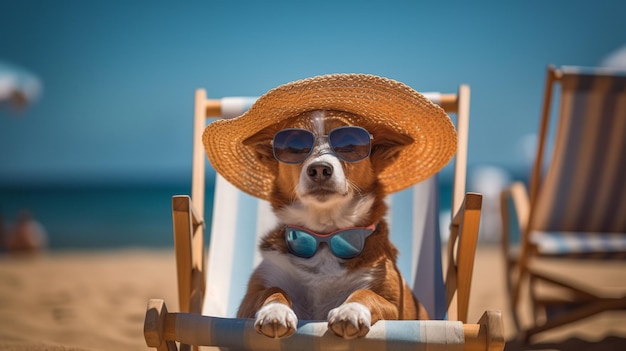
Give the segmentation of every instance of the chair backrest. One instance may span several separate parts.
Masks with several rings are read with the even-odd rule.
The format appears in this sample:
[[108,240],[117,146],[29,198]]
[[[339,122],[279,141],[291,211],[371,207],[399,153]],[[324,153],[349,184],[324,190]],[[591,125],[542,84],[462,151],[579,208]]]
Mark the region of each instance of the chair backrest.
[[[618,72],[605,69],[588,69],[576,67],[562,67],[558,69],[550,66],[547,73],[546,88],[539,139],[539,146],[531,181],[531,206],[529,230],[608,233],[626,233],[626,145],[626,72]],[[542,180],[543,155],[547,142],[552,97],[557,83],[560,87],[559,111],[553,152],[545,176]]]
[[[261,236],[275,225],[276,221],[267,202],[253,197],[238,190],[218,174],[216,178],[213,210],[207,270],[207,283],[204,302],[203,315],[234,317],[239,304],[245,293],[247,282],[255,266],[260,262],[261,258],[256,247]],[[443,281],[439,224],[439,191],[436,176],[389,197],[390,212],[388,219],[390,223],[392,240],[397,247],[401,248],[398,263],[399,268],[416,295],[428,310],[429,314],[437,319],[445,318],[447,310],[446,293]],[[232,118],[242,114],[254,102],[254,98],[224,98],[220,100],[207,100],[205,90],[197,90],[196,95],[192,195],[194,205],[202,217],[204,209],[204,153],[201,136],[208,117]],[[469,119],[469,86],[461,85],[458,94],[425,93],[427,97],[450,113],[457,114],[458,151],[455,157],[452,209],[452,216],[460,209],[465,191],[465,184]],[[414,235],[400,235],[408,232]]]

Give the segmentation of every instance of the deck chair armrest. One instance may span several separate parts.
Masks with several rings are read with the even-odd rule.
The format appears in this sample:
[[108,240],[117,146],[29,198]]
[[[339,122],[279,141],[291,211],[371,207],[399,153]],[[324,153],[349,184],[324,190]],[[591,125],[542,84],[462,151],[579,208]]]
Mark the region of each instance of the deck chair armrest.
[[448,242],[448,266],[446,276],[446,299],[447,305],[449,308],[456,291],[457,299],[457,319],[463,322],[467,322],[467,317],[469,305],[469,299],[475,254],[477,244],[482,205],[482,195],[478,193],[466,193],[464,199],[458,212],[454,215],[450,229],[450,236]]
[[203,218],[197,212],[190,197],[186,195],[172,196],[172,217],[174,233],[174,241],[175,247],[179,297],[179,309],[184,312],[201,313],[205,289],[205,267],[204,232],[205,226]]
[[188,345],[225,347],[244,350],[271,350],[312,348],[318,350],[332,349],[337,350],[370,350],[407,348],[407,344],[427,344],[437,349],[461,349],[471,351],[494,351],[503,350],[504,346],[502,318],[499,312],[486,312],[477,324],[465,324],[454,321],[378,321],[365,337],[348,340],[335,336],[328,332],[326,321],[300,321],[296,333],[289,338],[279,339],[270,339],[256,332],[253,319],[220,318],[187,313],[169,313],[163,300],[154,299],[149,301],[144,324],[144,335],[148,346],[163,350],[171,350],[170,346],[176,341]]

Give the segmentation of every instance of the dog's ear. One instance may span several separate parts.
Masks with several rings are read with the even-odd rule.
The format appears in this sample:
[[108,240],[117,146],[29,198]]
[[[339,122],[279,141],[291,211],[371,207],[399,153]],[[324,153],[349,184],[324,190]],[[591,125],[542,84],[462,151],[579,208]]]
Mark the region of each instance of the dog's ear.
[[415,141],[409,136],[398,132],[386,126],[378,126],[371,131],[374,137],[372,143],[372,150],[370,158],[375,171],[380,172],[395,161],[403,148]]
[[243,140],[243,144],[254,149],[256,156],[259,161],[267,164],[275,162],[275,160],[271,143],[273,135],[263,130]]

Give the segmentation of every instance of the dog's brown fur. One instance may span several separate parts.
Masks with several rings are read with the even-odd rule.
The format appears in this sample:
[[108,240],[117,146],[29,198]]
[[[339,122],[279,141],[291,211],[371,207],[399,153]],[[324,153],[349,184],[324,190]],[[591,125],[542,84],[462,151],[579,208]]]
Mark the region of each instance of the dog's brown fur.
[[[355,221],[354,226],[366,226],[373,223],[377,225],[375,232],[367,238],[363,252],[355,258],[339,261],[347,275],[360,274],[366,268],[372,279],[367,288],[354,290],[342,304],[357,302],[369,309],[371,316],[371,324],[382,319],[428,319],[427,313],[414,297],[395,264],[398,252],[389,239],[388,226],[384,219],[387,209],[384,199],[385,195],[377,176],[383,169],[392,163],[405,145],[414,142],[411,138],[382,125],[368,124],[348,113],[336,111],[325,111],[324,128],[326,133],[336,127],[347,125],[357,125],[365,128],[373,135],[371,156],[357,163],[340,162],[356,201],[368,196],[374,198],[368,212]],[[276,176],[270,202],[275,212],[279,212],[299,201],[294,191],[297,186],[302,169],[302,164],[287,164],[276,161],[272,152],[271,141],[276,131],[287,128],[303,128],[311,130],[315,129],[310,113],[305,113],[262,131],[247,139],[244,144],[255,148],[258,159]],[[279,303],[292,307],[292,298],[281,288],[267,285],[264,275],[255,272],[249,282],[248,289],[238,312],[238,317],[253,318],[262,307],[272,303]],[[286,246],[284,225],[298,223],[282,223],[264,237],[260,245],[261,252],[271,252],[283,255],[290,255]],[[329,328],[336,334],[348,338],[367,334],[369,325],[362,328],[360,319],[356,326],[354,321],[329,319]],[[272,322],[256,326],[260,333],[273,337],[287,336],[295,331],[295,326]],[[328,233],[341,228],[324,227]],[[300,318],[312,316],[297,316]]]

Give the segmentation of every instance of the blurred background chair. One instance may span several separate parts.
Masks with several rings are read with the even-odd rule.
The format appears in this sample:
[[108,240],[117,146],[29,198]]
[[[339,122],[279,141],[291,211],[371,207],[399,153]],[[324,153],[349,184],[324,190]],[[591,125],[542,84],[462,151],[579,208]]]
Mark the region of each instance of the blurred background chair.
[[[240,192],[217,173],[216,178],[211,233],[207,266],[205,262],[204,239],[205,152],[201,140],[207,117],[232,118],[239,116],[254,102],[255,98],[225,98],[217,100],[207,99],[206,92],[201,89],[196,92],[194,134],[192,196],[174,196],[172,200],[180,311],[191,314],[168,314],[162,300],[151,300],[147,315],[145,336],[149,346],[165,349],[175,346],[173,340],[181,341],[181,349],[191,345],[228,345],[241,347],[244,340],[250,347],[257,336],[252,325],[242,327],[243,320],[232,319],[245,292],[248,279],[261,258],[256,246],[259,238],[276,224],[269,203]],[[502,323],[499,312],[486,313],[478,324],[466,324],[473,266],[479,226],[482,197],[478,194],[465,193],[467,146],[469,123],[469,86],[460,86],[458,94],[429,93],[425,95],[450,113],[457,114],[458,149],[455,161],[451,232],[448,244],[446,284],[443,280],[439,222],[439,190],[436,176],[389,197],[390,212],[389,217],[393,242],[400,250],[398,266],[403,275],[414,288],[414,292],[427,309],[432,318],[445,319],[455,297],[456,303],[452,309],[460,322],[439,323],[440,331],[461,335],[461,341],[473,349],[503,348]],[[224,334],[216,330],[191,333],[199,324],[210,328],[235,328],[240,332],[218,342],[215,336]],[[306,328],[297,332],[288,342],[307,342]],[[438,340],[431,332],[429,342],[434,344],[445,341]],[[395,340],[384,340],[387,345],[407,340]],[[402,333],[409,337],[419,337],[419,333]],[[228,317],[230,321],[211,319],[213,317]],[[345,342],[339,338],[330,338],[331,342]],[[198,314],[211,317],[197,319]],[[184,323],[196,323],[195,327],[189,326]],[[381,346],[374,341],[373,348]],[[403,236],[399,233],[414,233]]]
[[[517,182],[502,193],[501,202],[503,229],[502,247],[506,258],[507,285],[510,292],[512,313],[521,338],[528,342],[536,334],[606,311],[626,308],[626,291],[602,293],[600,286],[585,286],[586,282],[566,274],[566,270],[548,270],[549,265],[558,261],[576,263],[602,260],[620,264],[626,263],[626,73],[599,68],[557,67],[548,66],[536,154],[529,184],[530,193],[522,182]],[[555,124],[554,144],[551,156],[546,157],[549,140],[550,117],[553,113],[552,99],[558,102],[558,117]],[[527,292],[530,298],[532,322],[524,324],[522,320],[521,300]],[[513,241],[515,230],[521,235],[519,246]]]

